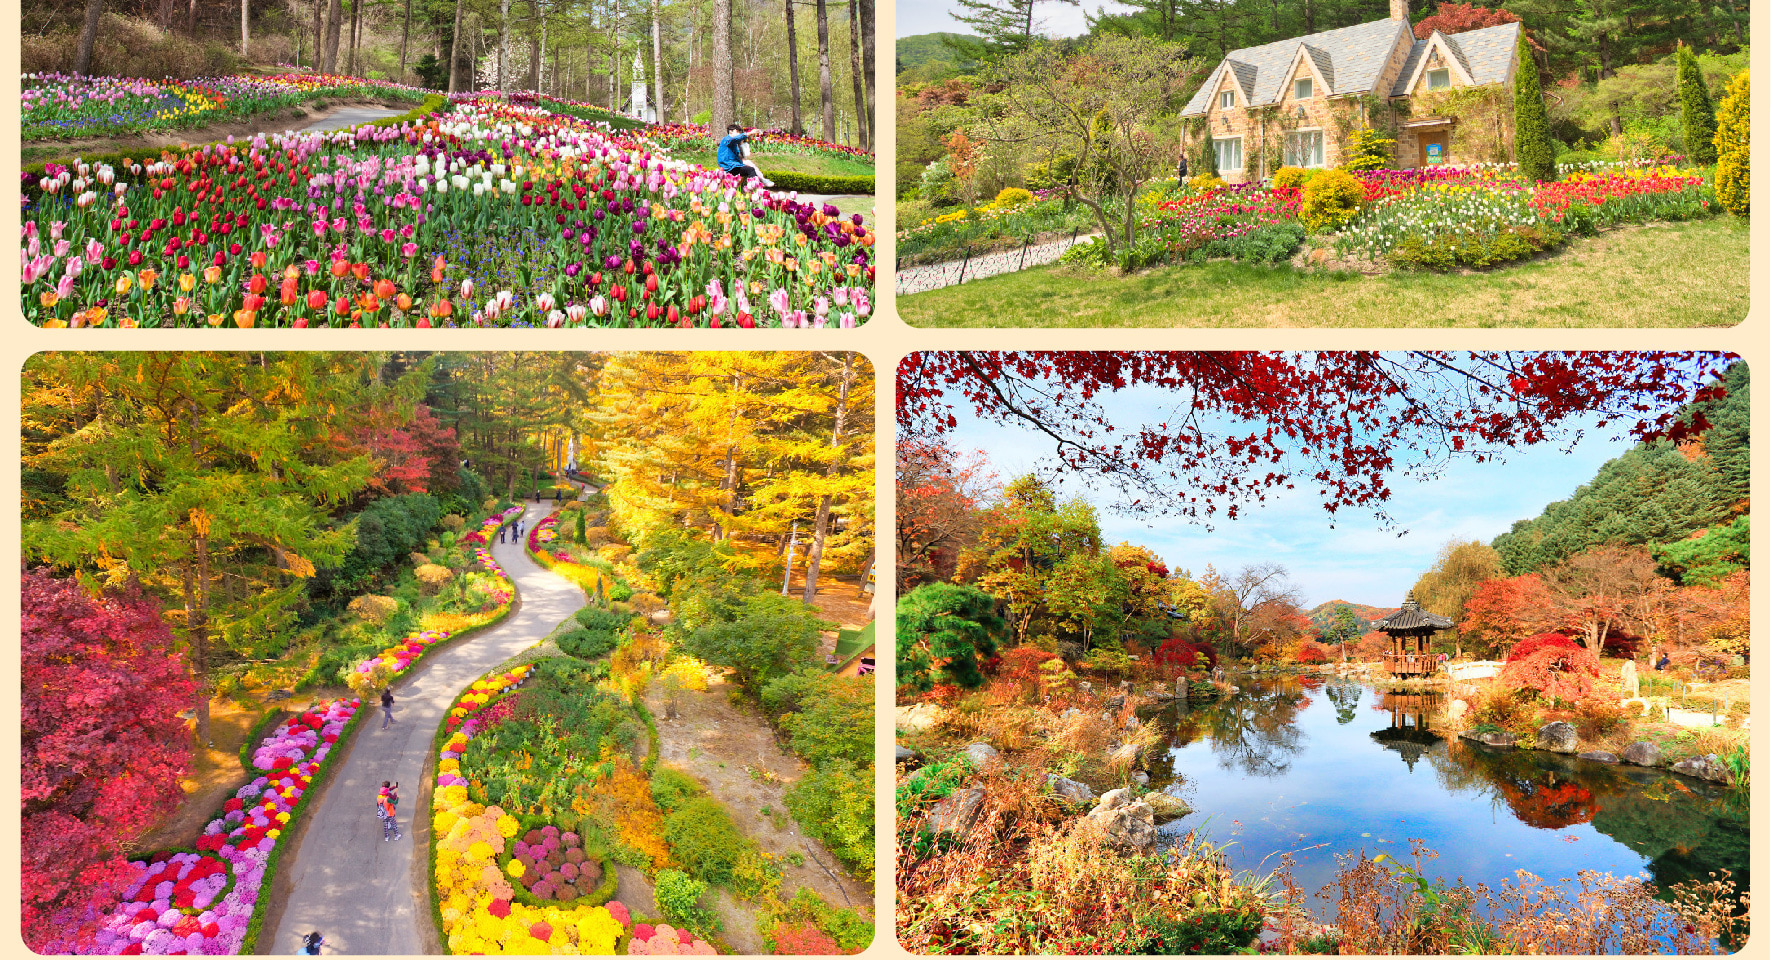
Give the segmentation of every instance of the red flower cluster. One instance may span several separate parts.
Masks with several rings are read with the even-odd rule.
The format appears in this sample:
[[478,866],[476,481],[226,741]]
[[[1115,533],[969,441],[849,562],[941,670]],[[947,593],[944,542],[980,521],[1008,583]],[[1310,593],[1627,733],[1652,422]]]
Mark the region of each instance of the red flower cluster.
[[1607,176],[1543,184],[1528,203],[1540,217],[1560,221],[1573,203],[1582,202],[1597,207],[1611,201],[1633,196],[1676,193],[1702,185],[1702,177],[1696,176],[1659,175],[1643,177],[1612,174]]

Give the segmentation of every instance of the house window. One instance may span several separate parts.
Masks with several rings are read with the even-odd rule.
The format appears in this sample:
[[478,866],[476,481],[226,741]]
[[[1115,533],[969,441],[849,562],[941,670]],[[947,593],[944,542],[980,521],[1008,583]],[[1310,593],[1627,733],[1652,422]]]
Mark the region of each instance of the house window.
[[1220,172],[1239,171],[1243,168],[1242,145],[1242,137],[1214,139],[1216,166]]
[[1442,90],[1451,88],[1450,72],[1448,68],[1434,69],[1427,72],[1427,90]]
[[1320,168],[1325,166],[1325,148],[1324,133],[1321,129],[1287,132],[1285,147],[1286,165],[1308,168]]
[[1219,106],[1221,110],[1231,110],[1234,106],[1234,95],[1232,91],[1227,90],[1220,93],[1219,98]]
[[1297,79],[1294,84],[1294,99],[1310,99],[1313,95],[1313,79],[1305,77]]

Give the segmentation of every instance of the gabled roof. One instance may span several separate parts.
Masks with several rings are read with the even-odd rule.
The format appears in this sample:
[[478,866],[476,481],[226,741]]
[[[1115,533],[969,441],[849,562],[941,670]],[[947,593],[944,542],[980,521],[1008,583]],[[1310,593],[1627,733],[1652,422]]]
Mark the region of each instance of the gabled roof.
[[1373,622],[1373,628],[1381,632],[1416,630],[1425,628],[1446,629],[1457,626],[1454,621],[1421,609],[1418,603],[1410,597],[1397,612]]
[[1477,86],[1507,82],[1510,78],[1520,34],[1521,24],[1515,22],[1452,35],[1442,34],[1436,31],[1426,39],[1415,42],[1391,92],[1391,96],[1400,96],[1408,94],[1432,41],[1437,38],[1443,41],[1472,83]]
[[[1226,64],[1234,64],[1238,83],[1246,93],[1249,106],[1266,106],[1282,101],[1289,72],[1301,53],[1311,58],[1311,63],[1336,95],[1373,92],[1391,53],[1410,29],[1403,21],[1386,19],[1232,51],[1225,58]],[[1206,114],[1225,67],[1222,63],[1182,111],[1182,116]]]

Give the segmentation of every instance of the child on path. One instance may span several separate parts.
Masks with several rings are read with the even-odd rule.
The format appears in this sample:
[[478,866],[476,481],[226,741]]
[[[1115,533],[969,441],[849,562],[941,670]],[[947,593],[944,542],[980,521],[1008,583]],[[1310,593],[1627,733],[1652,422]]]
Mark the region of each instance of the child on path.
[[384,781],[377,798],[377,808],[384,827],[384,842],[390,839],[399,839],[403,836],[397,827],[397,782]]
[[307,934],[303,939],[301,948],[299,952],[303,955],[320,955],[323,939],[321,935],[317,930]]

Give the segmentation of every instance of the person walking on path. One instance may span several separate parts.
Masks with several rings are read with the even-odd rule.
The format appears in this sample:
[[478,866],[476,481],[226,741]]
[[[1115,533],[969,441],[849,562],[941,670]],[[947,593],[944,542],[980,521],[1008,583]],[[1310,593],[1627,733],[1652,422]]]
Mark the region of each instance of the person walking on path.
[[321,946],[323,942],[323,938],[317,930],[307,934],[303,939],[301,948],[299,952],[303,955],[319,955],[321,951]]
[[1177,168],[1177,179],[1179,183],[1184,185],[1188,177],[1189,170],[1184,151],[1178,159]]
[[383,822],[384,832],[384,842],[393,839],[400,839],[404,836],[399,830],[397,824],[397,782],[384,781],[376,802],[379,814]]
[[380,700],[384,715],[384,722],[381,729],[385,729],[390,725],[396,722],[393,716],[392,712],[395,701],[390,688],[384,688],[381,694]]
[[499,529],[499,543],[506,543],[506,535],[508,530],[508,526],[501,526]]

